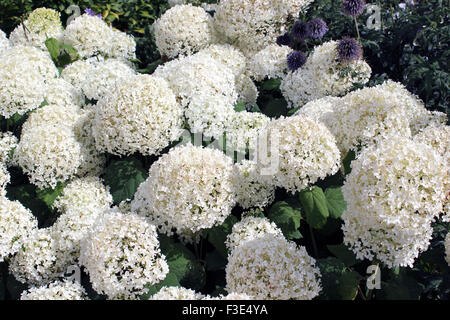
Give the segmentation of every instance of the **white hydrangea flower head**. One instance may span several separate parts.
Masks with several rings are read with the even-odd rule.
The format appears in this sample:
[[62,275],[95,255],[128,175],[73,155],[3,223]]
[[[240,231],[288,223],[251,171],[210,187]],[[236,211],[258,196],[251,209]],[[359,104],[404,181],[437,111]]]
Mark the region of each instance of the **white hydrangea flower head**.
[[239,163],[234,165],[235,169],[234,183],[235,185],[237,200],[238,204],[244,209],[248,209],[254,207],[263,208],[272,203],[275,198],[275,188],[262,179],[259,174],[256,162],[248,160],[243,160]]
[[153,29],[155,37],[155,42],[160,54],[173,59],[179,55],[190,55],[208,46],[216,41],[215,31],[212,17],[202,8],[188,4],[186,5],[176,5],[165,12],[162,16],[157,19],[153,25]]
[[38,108],[44,101],[46,89],[46,81],[50,79],[58,76],[58,71],[48,54],[34,47],[16,46],[6,51],[0,59],[0,114],[5,117],[8,118],[17,113],[22,115],[31,110]]
[[3,163],[0,163],[0,197],[6,196],[6,187],[10,182],[10,176],[9,172],[6,167]]
[[315,260],[309,256],[305,248],[285,239],[272,234],[268,234],[250,241],[246,241],[232,251],[228,258],[228,263],[226,269],[226,291],[231,292],[240,292],[253,297],[257,300],[287,300],[291,299],[300,300],[310,300],[317,296],[321,290],[320,281],[320,271],[315,265]]
[[8,38],[5,33],[1,30],[0,31],[0,59],[4,53],[5,52],[10,48],[11,44]]
[[82,85],[85,80],[89,74],[93,71],[95,64],[89,62],[85,60],[77,60],[64,68],[61,73],[61,78],[70,83],[78,90],[82,90]]
[[179,58],[166,63],[158,67],[152,75],[161,77],[167,80],[171,88],[184,107],[188,105],[193,97],[201,95],[212,96],[217,95],[226,97],[230,104],[234,105],[237,99],[237,93],[235,87],[235,77],[232,70],[210,55],[202,54],[196,54],[191,56]]
[[66,281],[55,281],[46,285],[38,287],[32,287],[22,293],[19,300],[87,300],[87,296],[86,292],[82,286],[78,282]]
[[78,141],[76,136],[72,127],[67,125],[48,123],[50,124],[27,128],[22,133],[20,141],[14,153],[14,160],[30,178],[30,182],[41,188],[56,187],[58,182],[62,182],[74,177],[83,160],[81,143]]
[[447,114],[442,112],[436,111],[432,111],[426,110],[425,112],[421,112],[416,118],[415,116],[413,121],[410,125],[412,134],[415,135],[419,134],[422,131],[429,126],[437,126],[446,125],[447,121]]
[[446,236],[444,244],[445,248],[445,255],[446,253],[445,259],[448,265],[450,266],[450,231]]
[[169,287],[165,286],[160,289],[159,292],[149,297],[149,300],[202,300],[205,296],[202,294],[198,293],[193,290],[182,287],[173,287],[175,286]]
[[92,126],[92,131],[98,150],[120,155],[132,154],[136,152],[146,155],[158,154],[172,142],[177,140],[182,135],[183,115],[183,109],[177,101],[175,96],[168,83],[162,78],[151,75],[137,75],[122,80],[102,99],[98,103],[95,109],[95,116]]
[[339,99],[334,107],[334,112],[323,115],[321,119],[335,136],[343,157],[346,155],[349,150],[356,150],[358,146],[365,146],[375,142],[378,139],[387,137],[392,134],[410,137],[411,133],[408,118],[408,108],[393,94],[383,86],[379,85],[374,87],[368,87],[354,91]]
[[199,95],[192,98],[190,103],[185,110],[185,116],[191,133],[201,133],[206,137],[220,139],[223,135],[226,129],[226,126],[232,121],[234,113],[234,107],[225,96],[217,95],[210,95],[202,94],[204,95]]
[[115,59],[108,59],[103,62],[97,63],[86,75],[85,80],[81,82],[81,87],[86,97],[91,100],[99,100],[111,92],[114,88],[116,82],[121,82],[137,73],[127,64],[123,60]]
[[38,226],[37,220],[33,215],[31,211],[26,208],[18,201],[9,201],[5,196],[0,196],[0,231],[2,235],[0,239],[0,262],[3,262],[5,258],[13,255],[21,249],[23,243],[34,231]]
[[253,150],[256,150],[257,144],[257,139],[260,132],[262,130],[271,122],[270,118],[263,114],[258,112],[252,112],[242,111],[240,112],[233,112],[233,115],[226,128],[226,147],[238,151],[245,152],[246,148]]
[[[287,118],[282,117],[270,123],[266,128],[261,131],[258,148],[257,161],[262,179],[275,186],[285,188],[289,193],[294,193],[303,189],[313,184],[320,179],[324,179],[326,176],[335,174],[339,169],[341,157],[335,139],[326,126],[320,123],[301,115]],[[267,150],[265,153],[263,146],[267,146]]]
[[294,71],[289,72],[283,79],[280,88],[290,107],[300,107],[310,101],[322,98],[326,96],[338,96],[346,93],[357,83],[364,84],[368,82],[371,75],[371,68],[364,60],[360,59],[347,63],[340,62],[337,56],[337,49],[338,41],[330,41],[315,47],[313,51],[309,56],[304,66]]
[[264,238],[268,234],[284,239],[282,231],[272,222],[266,218],[247,216],[249,217],[244,217],[241,221],[233,225],[232,232],[227,237],[225,244],[230,253],[232,251],[236,248],[246,242],[255,240],[260,238]]
[[199,57],[204,54],[209,55],[220,63],[228,67],[232,71],[235,76],[237,76],[245,72],[247,64],[247,59],[240,50],[233,46],[228,44],[213,44],[202,50],[198,52]]
[[267,78],[283,78],[288,71],[287,58],[288,54],[292,52],[292,49],[287,46],[280,46],[276,44],[271,44],[256,53],[250,60],[248,67],[248,71],[251,77],[257,81],[261,81]]
[[432,235],[431,222],[442,212],[445,195],[444,183],[448,174],[443,161],[439,154],[427,145],[399,136],[392,136],[378,144],[364,148],[356,160],[351,163],[352,171],[347,177],[342,189],[347,208],[342,215],[343,222],[344,243],[348,245],[359,259],[379,260],[389,267],[404,266],[412,266],[419,253],[427,249]]
[[136,42],[133,36],[121,31],[114,30],[113,33],[112,45],[110,55],[110,57],[116,58],[127,59],[136,59]]
[[339,104],[341,98],[331,96],[327,96],[320,99],[313,100],[304,105],[298,110],[294,114],[294,116],[299,115],[303,115],[308,117],[313,120],[323,122],[326,124],[326,119],[330,119],[335,116],[333,113]]
[[307,7],[313,0],[279,0],[275,1],[269,0],[221,0],[218,5],[214,17],[214,24],[221,40],[232,44],[241,50],[246,56],[250,56],[270,44],[275,42],[277,36],[287,31],[287,26],[295,20],[299,15],[299,11],[306,12]]
[[243,293],[235,293],[233,292],[226,295],[221,295],[219,298],[219,300],[255,300],[255,299],[247,294]]
[[0,135],[0,163],[6,164],[7,165],[11,164],[11,152],[17,147],[18,141],[17,137],[14,136],[12,132],[1,132]]
[[20,282],[38,286],[46,284],[54,280],[61,275],[58,269],[57,271],[56,260],[55,243],[51,236],[49,227],[45,229],[35,229],[28,238],[23,241],[21,248],[17,251],[16,255],[11,258],[9,268],[9,272]]
[[251,78],[247,74],[242,73],[236,77],[236,83],[235,87],[238,95],[237,102],[244,102],[248,110],[252,106],[256,104],[259,93],[257,88],[255,84]]
[[79,106],[73,104],[65,105],[49,104],[37,109],[32,111],[29,115],[27,119],[24,123],[22,127],[22,132],[25,132],[39,126],[47,126],[50,124],[56,125],[73,126],[80,117],[81,110]]
[[77,89],[70,83],[61,78],[55,78],[47,81],[47,88],[45,98],[48,104],[55,104],[61,106],[66,106],[73,105],[82,106],[85,100],[81,90]]
[[133,213],[124,214],[112,211],[109,213],[101,216],[82,241],[81,246],[80,262],[86,269],[89,274],[92,285],[96,292],[107,295],[109,299],[134,299],[148,291],[144,286],[158,283],[164,279],[169,271],[164,255],[161,254],[155,226],[148,223],[142,218]]
[[54,38],[61,41],[63,34],[63,30],[62,23],[60,19],[60,13],[56,10],[45,8],[38,8],[31,12],[26,20],[15,28],[10,35],[10,40],[13,45],[25,45],[34,46],[45,51],[46,51],[45,41],[49,38]]
[[161,232],[171,236],[175,231],[186,243],[198,240],[196,236],[203,230],[223,223],[235,205],[236,201],[233,183],[233,161],[219,150],[188,145],[177,146],[164,155],[151,166],[147,180],[140,185],[131,204],[131,209],[148,218],[149,221],[157,226]]
[[97,55],[102,55],[107,56],[110,54],[113,43],[114,35],[113,29],[99,17],[90,15],[86,13],[74,19],[66,28],[64,32],[64,43],[73,47],[76,49],[81,58],[88,58]]

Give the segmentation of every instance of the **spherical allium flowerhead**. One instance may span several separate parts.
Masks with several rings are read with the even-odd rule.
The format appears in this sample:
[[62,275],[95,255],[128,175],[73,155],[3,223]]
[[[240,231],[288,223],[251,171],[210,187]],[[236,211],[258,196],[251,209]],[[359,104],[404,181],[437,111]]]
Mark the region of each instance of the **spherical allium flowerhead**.
[[360,15],[364,10],[365,5],[365,1],[363,0],[343,0],[342,3],[342,10],[345,15],[350,16],[356,17]]
[[307,26],[308,33],[311,37],[316,39],[318,38],[322,38],[328,30],[328,27],[326,23],[323,19],[319,18],[315,18],[308,21]]
[[446,236],[444,244],[445,248],[445,255],[446,253],[445,259],[448,265],[450,266],[450,231]]
[[38,287],[32,287],[27,290],[23,291],[20,297],[20,300],[88,300],[87,295],[85,289],[78,282],[66,281],[55,281],[50,284]]
[[253,297],[258,300],[286,300],[290,299],[303,300],[310,300],[317,296],[321,290],[320,281],[320,271],[315,265],[315,260],[309,256],[304,247],[297,247],[295,243],[271,234],[267,234],[263,237],[248,241],[236,247],[229,256],[226,271],[226,291],[231,292],[240,292]]
[[71,126],[50,124],[27,128],[22,132],[21,139],[14,153],[14,160],[30,178],[30,182],[41,188],[56,187],[58,182],[62,182],[74,177],[83,160],[81,143],[78,141],[73,129]]
[[165,256],[161,254],[155,226],[148,223],[142,218],[133,213],[124,214],[112,211],[101,216],[82,241],[81,245],[80,262],[86,269],[89,275],[93,289],[99,293],[107,295],[109,299],[134,299],[148,291],[144,286],[157,284],[165,278],[169,270],[168,266],[165,260]]
[[307,23],[306,23],[302,21],[297,21],[293,26],[291,32],[291,37],[297,41],[300,42],[304,40],[310,36],[308,27]]
[[65,44],[72,46],[76,49],[81,58],[88,58],[97,55],[108,55],[111,51],[111,47],[113,44],[113,37],[114,35],[113,30],[107,23],[95,16],[94,17],[86,13],[76,18],[65,28],[63,40]]
[[165,79],[152,75],[136,75],[124,79],[116,84],[114,88],[102,99],[98,103],[95,109],[95,116],[92,126],[92,133],[95,139],[98,151],[106,151],[112,154],[125,155],[139,152],[144,155],[151,155],[158,154],[172,142],[178,139],[182,134],[183,110]]
[[6,186],[10,181],[10,176],[9,172],[6,167],[3,163],[0,163],[0,196],[5,196],[6,194]]
[[5,117],[8,118],[17,113],[22,115],[31,110],[38,108],[44,101],[46,89],[46,81],[53,78],[57,77],[58,71],[51,59],[49,54],[33,47],[19,46],[15,46],[6,51],[0,60],[0,114]]
[[196,292],[193,290],[182,287],[171,287],[163,286],[159,292],[149,297],[149,300],[202,300],[205,296],[201,294]]
[[4,53],[5,52],[10,48],[11,44],[5,33],[1,30],[0,31],[0,59]]
[[284,239],[282,231],[272,222],[266,218],[247,216],[249,217],[244,217],[241,221],[233,225],[232,232],[227,237],[225,244],[230,253],[234,249],[248,241],[252,241],[256,239],[263,238],[268,234]]
[[287,56],[293,50],[287,46],[280,46],[273,44],[264,48],[260,51],[255,54],[250,60],[248,68],[249,73],[250,77],[251,77],[257,81],[261,81],[266,78],[282,78],[288,70],[287,61]]
[[57,271],[56,260],[55,243],[51,236],[50,229],[46,228],[47,229],[35,229],[23,242],[20,249],[11,259],[9,267],[9,272],[20,282],[38,286],[43,285],[52,281],[59,277],[61,273],[59,269]]
[[215,34],[212,17],[202,8],[190,4],[186,5],[178,5],[167,10],[161,17],[157,19],[153,26],[156,45],[160,54],[173,58],[179,55],[190,55],[202,49],[215,42]]
[[322,179],[337,172],[339,168],[340,160],[340,154],[334,137],[326,127],[327,126],[303,116],[295,116],[287,118],[281,117],[280,119],[273,121],[261,132],[258,145],[257,160],[260,174],[263,180],[272,185],[284,188],[289,192],[294,193],[314,184],[317,180]]
[[84,97],[81,91],[75,87],[70,83],[61,78],[55,78],[47,81],[47,88],[45,96],[45,101],[49,104],[57,105],[63,107],[72,105],[81,106],[84,104]]
[[175,147],[165,154],[151,166],[148,179],[140,185],[131,204],[131,209],[148,218],[150,222],[156,225],[161,232],[171,236],[175,231],[185,242],[192,242],[201,231],[221,224],[231,212],[236,202],[233,184],[233,161],[219,150],[189,145]]
[[128,64],[126,64],[123,60],[117,59],[108,59],[105,61],[97,64],[87,73],[85,78],[81,83],[81,88],[86,97],[91,100],[99,100],[108,94],[112,91],[116,82],[122,82],[127,78],[137,74]]
[[50,38],[61,39],[63,34],[63,29],[60,17],[60,13],[52,9],[42,8],[38,8],[31,12],[26,20],[15,28],[10,35],[10,40],[13,45],[25,45],[34,46],[46,51],[45,41]]
[[288,67],[291,71],[295,71],[303,66],[306,62],[307,58],[304,53],[303,53],[299,51],[292,51],[287,57],[287,63]]
[[242,162],[235,165],[235,186],[238,204],[243,208],[246,209],[254,207],[263,208],[272,203],[275,198],[275,188],[262,180],[258,172],[257,164],[255,162],[247,160],[242,160]]
[[345,38],[341,40],[340,40],[338,45],[337,48],[338,57],[341,62],[348,63],[362,58],[362,49],[358,41],[352,38]]
[[242,111],[240,112],[234,112],[226,126],[226,148],[230,151],[232,150],[245,153],[247,149],[252,151],[256,150],[257,140],[260,131],[264,129],[271,121],[269,117],[261,113]]
[[358,259],[376,259],[382,262],[390,268],[401,266],[412,266],[419,253],[427,249],[432,235],[431,223],[442,211],[445,198],[445,180],[448,174],[442,159],[431,147],[400,136],[392,136],[374,145],[364,148],[356,160],[351,163],[352,171],[346,178],[342,191],[348,208],[342,213],[344,241],[356,255]]
[[96,12],[89,8],[87,8],[83,11],[87,14],[91,16],[94,16],[102,19],[103,18],[102,14],[96,14]]
[[7,165],[7,166],[11,164],[12,157],[12,153],[13,153],[15,148],[17,147],[18,141],[17,137],[12,134],[14,133],[7,131],[9,132],[1,132],[0,135],[0,163]]
[[0,262],[3,262],[5,258],[13,255],[20,250],[23,243],[38,227],[37,219],[33,215],[31,211],[26,208],[18,201],[9,201],[5,196],[0,196],[0,231],[2,235],[0,239]]
[[291,46],[292,42],[292,39],[290,33],[287,32],[277,37],[276,42],[277,45],[282,46]]

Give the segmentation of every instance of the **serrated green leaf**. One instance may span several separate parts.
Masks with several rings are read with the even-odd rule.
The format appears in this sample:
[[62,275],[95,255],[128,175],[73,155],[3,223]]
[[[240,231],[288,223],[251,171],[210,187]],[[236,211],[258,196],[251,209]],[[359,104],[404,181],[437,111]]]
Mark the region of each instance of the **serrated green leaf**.
[[287,239],[300,239],[302,236],[298,229],[300,226],[301,213],[299,209],[291,206],[285,201],[281,201],[275,203],[270,209],[268,214],[268,218],[276,224],[282,231],[284,235]]
[[331,217],[336,219],[340,218],[342,214],[345,210],[347,206],[344,197],[342,193],[341,187],[329,187],[324,192],[329,213]]
[[244,102],[237,102],[234,107],[235,112],[239,112],[247,110],[246,109],[246,107]]
[[52,206],[57,197],[61,194],[64,189],[66,185],[65,183],[59,182],[55,188],[54,189],[50,188],[42,189],[37,188],[36,191],[37,198],[43,201],[48,207],[48,208],[52,208]]
[[60,53],[60,45],[57,39],[53,38],[48,38],[45,42],[45,44],[53,60],[53,61],[58,62],[58,60]]
[[112,197],[113,195],[114,204],[118,204],[124,200],[133,198],[136,191],[139,186],[148,176],[147,170],[144,169],[142,163],[137,159],[133,157],[124,159],[114,160],[106,169],[104,179],[105,184],[109,186]]
[[227,247],[226,249],[225,243],[227,236],[231,233],[233,225],[239,221],[234,215],[230,215],[225,219],[224,223],[219,226],[203,231],[203,236],[208,239],[208,240],[224,258],[228,257]]
[[306,219],[309,225],[315,229],[319,229],[324,226],[326,222],[329,215],[326,199],[322,189],[317,186],[311,188],[307,188],[303,190],[299,193],[299,198],[302,205],[305,211],[306,215]]
[[327,247],[330,252],[340,260],[348,267],[352,266],[357,263],[356,255],[343,244],[339,244],[341,245],[328,245]]

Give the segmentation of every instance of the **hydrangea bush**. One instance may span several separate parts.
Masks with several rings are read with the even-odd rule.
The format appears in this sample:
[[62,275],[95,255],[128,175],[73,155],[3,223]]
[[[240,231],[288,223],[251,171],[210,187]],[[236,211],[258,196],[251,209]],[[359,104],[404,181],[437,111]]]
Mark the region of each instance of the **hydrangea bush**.
[[[438,101],[449,92],[444,82],[438,94],[426,79],[427,97],[417,95],[422,90],[410,90],[412,78],[388,73],[373,51],[375,30],[362,23],[367,12],[365,1],[317,0],[262,0],[176,1],[156,0],[133,7],[116,1],[105,11],[101,4],[83,8],[80,15],[68,21],[66,11],[57,10],[50,0],[48,6],[31,10],[0,34],[0,299],[41,300],[133,299],[154,300],[293,300],[450,299],[450,224],[450,133],[445,108],[430,106],[427,101]],[[415,6],[395,4],[397,19],[416,22]],[[381,269],[381,286],[373,291],[368,284],[370,265]],[[395,32],[391,19],[384,27]],[[391,67],[398,71],[401,60]]]

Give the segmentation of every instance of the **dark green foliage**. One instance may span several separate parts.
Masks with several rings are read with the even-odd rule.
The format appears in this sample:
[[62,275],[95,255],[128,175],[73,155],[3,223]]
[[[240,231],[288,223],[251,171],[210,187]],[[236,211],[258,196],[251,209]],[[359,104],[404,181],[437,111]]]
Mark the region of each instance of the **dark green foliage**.
[[202,236],[209,241],[222,256],[222,257],[227,258],[228,254],[225,244],[226,239],[227,235],[231,233],[233,225],[239,221],[234,215],[230,215],[225,219],[224,223],[219,226],[209,229],[204,231]]
[[270,209],[268,214],[268,218],[274,222],[282,231],[284,235],[287,239],[300,239],[302,236],[298,229],[300,226],[301,215],[300,208],[291,206],[290,204],[284,201],[280,201],[275,203]]

